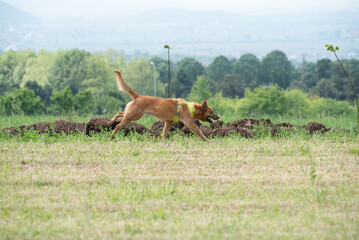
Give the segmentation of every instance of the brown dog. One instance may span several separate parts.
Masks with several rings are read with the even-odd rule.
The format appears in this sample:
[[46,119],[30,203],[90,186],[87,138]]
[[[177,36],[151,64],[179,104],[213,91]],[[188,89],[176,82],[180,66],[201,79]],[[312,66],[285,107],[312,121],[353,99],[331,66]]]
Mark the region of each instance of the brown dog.
[[187,103],[182,99],[166,99],[158,97],[146,96],[139,95],[131,88],[127,85],[122,76],[120,71],[115,71],[119,90],[127,93],[132,97],[133,101],[127,104],[124,112],[119,112],[114,116],[110,122],[110,127],[118,118],[123,117],[122,121],[116,126],[111,136],[111,140],[116,132],[129,122],[139,120],[144,115],[152,115],[165,122],[165,124],[161,138],[165,138],[170,128],[174,121],[179,121],[184,123],[187,127],[204,140],[209,140],[203,134],[201,130],[195,125],[195,119],[212,123],[211,118],[215,120],[219,119],[219,118],[208,105],[207,98],[203,104],[193,103]]

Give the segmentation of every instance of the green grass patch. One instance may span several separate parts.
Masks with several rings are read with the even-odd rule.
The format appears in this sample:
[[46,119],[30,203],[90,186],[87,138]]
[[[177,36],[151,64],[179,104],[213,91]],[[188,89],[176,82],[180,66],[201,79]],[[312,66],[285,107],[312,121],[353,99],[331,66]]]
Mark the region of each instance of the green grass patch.
[[[239,136],[217,138],[205,143],[197,137],[187,137],[177,134],[165,140],[134,134],[126,137],[119,133],[113,141],[108,141],[109,133],[105,132],[89,137],[83,134],[59,135],[40,135],[35,132],[26,132],[23,137],[3,137],[0,142],[0,235],[2,239],[52,239],[56,238],[135,239],[141,238],[172,239],[357,239],[359,235],[359,140],[356,134],[344,132],[330,132],[311,136],[305,131],[299,131],[274,137],[264,134],[254,139],[246,139]],[[19,122],[24,123],[27,118],[23,118]],[[152,125],[148,119],[144,124]]]

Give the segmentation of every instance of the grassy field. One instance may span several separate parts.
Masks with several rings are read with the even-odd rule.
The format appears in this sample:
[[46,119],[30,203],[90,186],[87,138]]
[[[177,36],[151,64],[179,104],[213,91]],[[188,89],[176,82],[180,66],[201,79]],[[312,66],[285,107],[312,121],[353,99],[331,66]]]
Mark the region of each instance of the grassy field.
[[[197,137],[185,137],[177,134],[166,140],[137,135],[126,137],[120,135],[113,141],[108,141],[109,132],[90,137],[79,134],[67,136],[52,136],[29,133],[21,137],[2,137],[0,141],[0,239],[127,239],[242,239],[359,239],[359,136],[353,133],[331,131],[324,134],[310,135],[303,130],[277,137],[264,135],[254,139],[246,139],[236,136],[214,139],[205,143]],[[44,117],[31,118],[14,116],[0,118],[0,128],[45,121],[52,121],[58,118]],[[355,120],[347,118],[328,118],[314,121],[323,122],[328,127],[353,127]],[[272,117],[272,122],[291,122],[298,126],[308,123],[306,119],[285,119]],[[149,127],[153,119],[144,119],[141,123]],[[72,120],[85,122],[89,119],[77,118]]]

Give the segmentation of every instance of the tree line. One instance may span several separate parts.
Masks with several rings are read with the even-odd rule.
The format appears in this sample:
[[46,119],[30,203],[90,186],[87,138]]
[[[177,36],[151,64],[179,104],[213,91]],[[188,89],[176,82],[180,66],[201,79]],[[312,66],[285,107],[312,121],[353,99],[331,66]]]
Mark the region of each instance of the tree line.
[[[20,113],[29,114],[46,112],[52,114],[62,113],[76,110],[79,114],[95,114],[112,113],[124,108],[126,103],[130,100],[128,95],[118,92],[113,70],[117,69],[121,70],[128,84],[140,94],[145,95],[154,95],[154,77],[156,81],[156,88],[157,96],[167,97],[168,72],[167,60],[159,57],[147,58],[143,57],[127,59],[124,55],[110,48],[104,53],[91,53],[83,50],[73,49],[53,52],[43,51],[35,52],[31,50],[16,52],[11,51],[0,54],[0,114]],[[293,106],[286,104],[291,98],[285,99],[289,92],[306,102],[320,98],[330,98],[327,103],[333,105],[333,100],[352,102],[354,97],[352,92],[338,63],[327,59],[321,59],[316,62],[303,62],[301,66],[295,67],[282,51],[274,50],[260,60],[254,54],[244,54],[238,59],[231,59],[224,56],[217,56],[207,67],[194,58],[188,57],[176,63],[171,62],[171,96],[200,102],[205,98],[214,98],[218,108],[233,108],[233,106],[243,109],[255,110],[264,105],[273,104],[281,95],[286,103],[281,105],[288,107],[287,111],[266,110],[275,114],[286,114]],[[355,59],[343,60],[344,66],[352,77],[356,90],[359,86],[359,60]],[[217,104],[221,102],[231,102],[231,99],[237,99],[239,104],[232,102],[229,106]],[[262,101],[259,105],[253,106],[247,105],[250,98],[251,102]],[[350,109],[350,104],[343,102],[346,110]],[[259,99],[268,95],[268,99]],[[260,112],[267,112],[261,108]],[[268,93],[275,95],[270,97]],[[252,98],[257,95],[257,99]]]

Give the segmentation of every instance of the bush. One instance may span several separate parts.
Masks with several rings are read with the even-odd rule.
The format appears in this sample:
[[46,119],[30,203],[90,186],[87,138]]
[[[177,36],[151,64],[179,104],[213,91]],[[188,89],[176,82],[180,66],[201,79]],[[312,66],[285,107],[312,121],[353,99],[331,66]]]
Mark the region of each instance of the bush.
[[215,113],[222,115],[237,115],[239,111],[239,101],[238,99],[226,98],[222,96],[222,92],[219,92],[212,98],[208,100],[209,104],[209,106],[213,109]]
[[21,89],[17,89],[5,95],[0,102],[1,107],[1,111],[4,115],[4,113],[8,115],[13,114],[27,114],[29,115],[43,112],[45,108],[44,103],[42,102],[40,97],[35,97],[35,95],[34,91],[27,88],[23,88]]
[[284,92],[286,113],[287,115],[296,116],[307,116],[309,113],[309,101],[308,94],[305,93],[297,89],[292,89],[294,90],[287,90]]
[[239,101],[239,112],[244,115],[249,115],[255,113],[263,114],[267,114],[282,115],[286,113],[287,109],[285,102],[285,98],[284,93],[277,85],[273,87],[265,87],[257,88],[252,91],[250,89],[246,89],[245,94],[245,98],[240,100]]
[[122,101],[117,98],[110,96],[108,99],[108,100],[105,105],[105,110],[104,108],[105,113],[109,113],[114,114],[118,112],[123,104],[123,101]]
[[316,96],[309,100],[309,114],[312,115],[319,115],[323,114],[328,115],[339,115],[354,114],[355,110],[354,107],[349,104],[349,102],[345,101],[339,101],[329,98],[322,98]]
[[74,97],[69,85],[62,90],[58,91],[54,91],[51,97],[51,100],[53,103],[49,110],[50,113],[66,113],[72,111],[74,107]]
[[265,115],[284,115],[305,117],[322,115],[322,114],[335,116],[338,115],[354,114],[355,110],[353,106],[348,101],[338,101],[330,98],[326,99],[315,96],[314,97],[310,97],[305,93],[299,90],[282,90],[277,86],[272,87],[265,87],[257,88],[252,91],[248,89],[246,90],[245,97],[241,99],[236,99],[226,98],[222,96],[221,92],[216,94],[213,98],[209,99],[209,103],[216,113],[223,115],[237,115],[242,116]]
[[78,92],[74,98],[74,103],[75,103],[77,107],[77,111],[80,115],[84,115],[93,113],[95,112],[95,108],[94,104],[93,97],[91,90],[87,89],[88,90],[80,91]]

